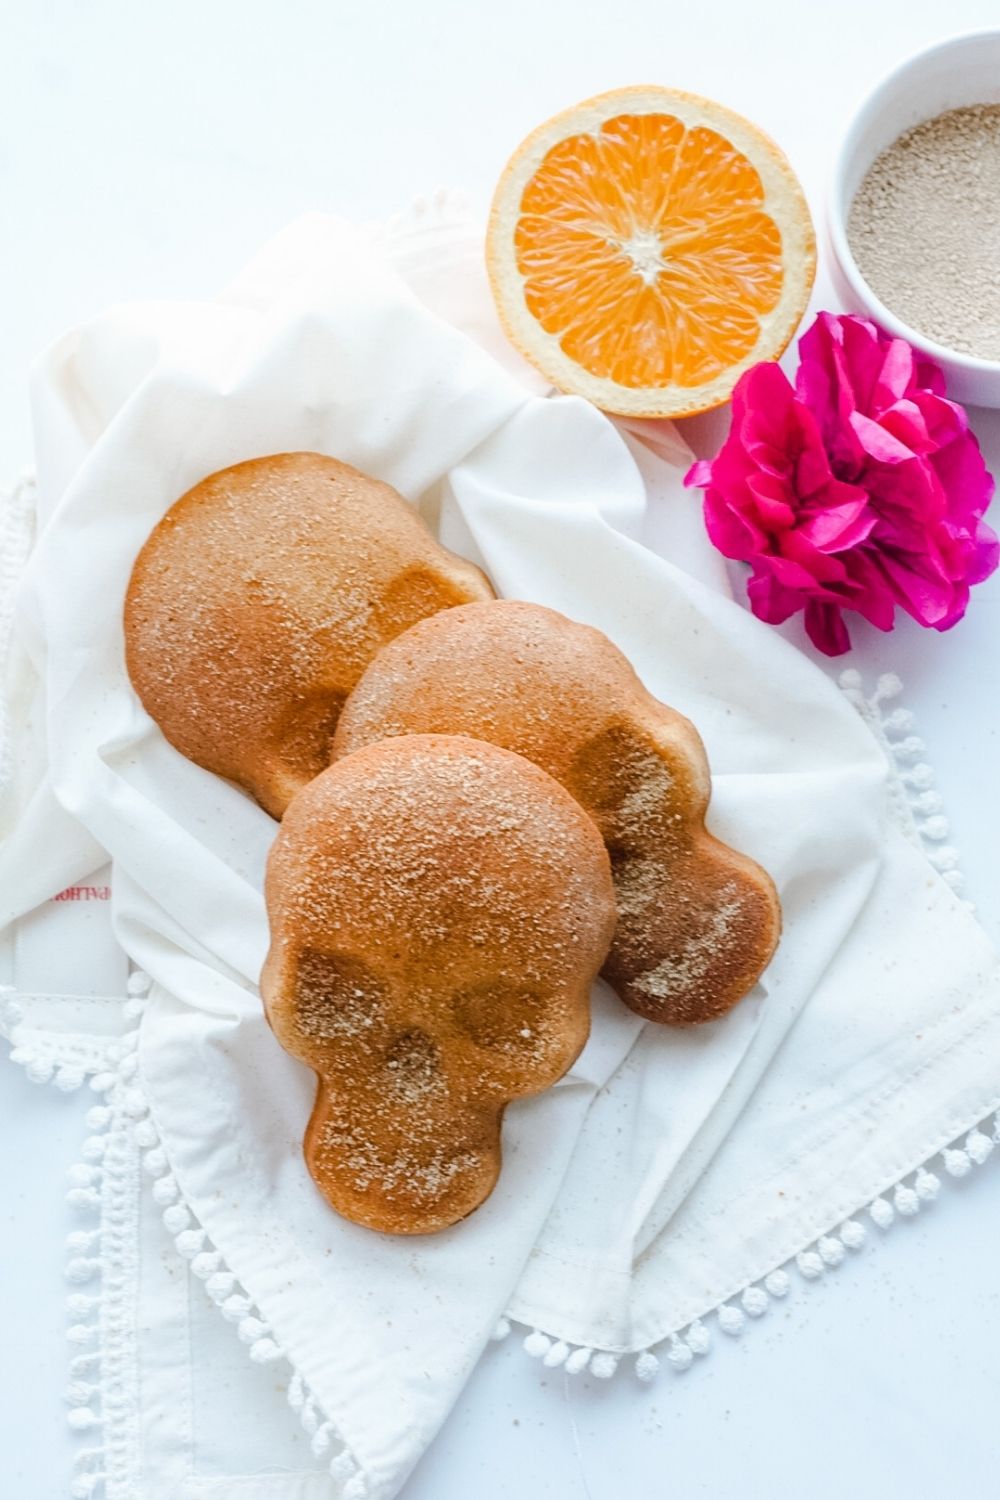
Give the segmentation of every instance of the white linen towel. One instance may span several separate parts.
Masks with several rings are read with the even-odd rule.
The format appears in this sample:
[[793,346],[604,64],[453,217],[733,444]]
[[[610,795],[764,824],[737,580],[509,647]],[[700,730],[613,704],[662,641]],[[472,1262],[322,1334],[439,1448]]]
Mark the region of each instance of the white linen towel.
[[[1000,986],[996,957],[981,930],[893,813],[884,749],[822,670],[725,596],[723,569],[700,534],[697,499],[681,488],[685,451],[670,427],[620,429],[581,400],[551,396],[503,343],[492,317],[473,228],[437,215],[382,232],[311,216],[277,238],[217,302],[118,308],[60,340],[35,377],[39,536],[17,603],[12,712],[22,729],[0,863],[0,910],[8,927],[109,859],[114,931],[125,954],[154,980],[129,1063],[107,1097],[121,1103],[121,1162],[151,1150],[160,1206],[180,1251],[227,1302],[255,1359],[288,1358],[296,1374],[292,1397],[322,1429],[315,1475],[260,1475],[246,1491],[258,1500],[327,1495],[392,1497],[444,1418],[502,1313],[585,1353],[645,1350],[745,1291],[914,1169],[1000,1102]],[[379,1237],[337,1218],[317,1195],[300,1158],[313,1078],[277,1046],[263,1019],[255,984],[268,939],[260,876],[276,825],[243,794],[178,756],[143,712],[125,676],[120,615],[135,553],[171,502],[207,473],[249,456],[291,449],[326,451],[390,482],[415,503],[445,542],[483,564],[501,595],[537,600],[603,629],[631,659],[649,689],[697,723],[714,771],[710,827],[772,872],[784,903],[784,941],[759,987],[726,1019],[685,1033],[643,1024],[598,984],[591,1042],[559,1086],[507,1111],[502,1179],[487,1204],[454,1230],[415,1242]],[[177,1292],[149,1273],[140,1432],[104,1461],[109,1496],[173,1496],[193,1439],[162,1407],[177,1334],[163,1310]],[[147,1266],[159,1219],[142,1229]]]

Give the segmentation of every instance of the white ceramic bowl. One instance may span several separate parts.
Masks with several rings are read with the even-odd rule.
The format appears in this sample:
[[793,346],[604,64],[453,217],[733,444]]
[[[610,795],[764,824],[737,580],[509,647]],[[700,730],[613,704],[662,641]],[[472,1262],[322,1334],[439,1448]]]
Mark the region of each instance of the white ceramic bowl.
[[907,129],[946,110],[979,103],[1000,103],[1000,30],[961,35],[937,44],[902,63],[871,93],[854,118],[841,147],[835,168],[828,210],[828,228],[838,289],[848,307],[867,313],[889,333],[900,336],[940,364],[945,372],[948,393],[954,400],[1000,408],[1000,361],[981,359],[950,350],[907,325],[881,302],[862,276],[847,242],[847,220],[853,198],[873,160]]

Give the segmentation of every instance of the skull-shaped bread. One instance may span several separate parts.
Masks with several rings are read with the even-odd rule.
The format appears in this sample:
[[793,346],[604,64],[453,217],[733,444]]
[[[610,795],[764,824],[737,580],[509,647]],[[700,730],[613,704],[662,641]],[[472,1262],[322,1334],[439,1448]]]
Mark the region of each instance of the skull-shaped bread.
[[318,1073],[318,1090],[303,1149],[309,1170],[330,1204],[349,1220],[388,1233],[425,1233],[448,1227],[472,1212],[491,1192],[500,1168],[500,1122],[506,1102],[552,1085],[575,1060],[589,1033],[589,989],[607,953],[616,919],[609,861],[596,827],[564,788],[534,764],[504,749],[459,736],[412,736],[370,746],[325,770],[291,801],[268,861],[265,892],[272,939],[260,983],[267,1014],[279,1042]]
[[542,606],[512,600],[466,605],[421,622],[391,643],[369,667],[344,707],[334,742],[334,755],[346,755],[375,740],[412,733],[458,733],[482,738],[534,760],[567,788],[597,823],[610,855],[620,916],[603,974],[631,1009],[652,1020],[680,1026],[709,1020],[723,1014],[753,986],[773,954],[780,931],[780,909],[773,883],[758,864],[712,837],[703,826],[710,795],[710,774],[701,740],[689,721],[651,697],[624,656],[603,634]]
[[493,597],[483,573],[437,544],[415,511],[394,489],[339,461],[313,453],[286,453],[247,461],[208,477],[176,502],[157,525],[135,561],[124,610],[128,674],[147,711],[174,747],[197,764],[241,784],[273,816],[280,817],[293,794],[329,763],[331,738],[342,703],[371,658],[388,640],[426,615],[454,605]]

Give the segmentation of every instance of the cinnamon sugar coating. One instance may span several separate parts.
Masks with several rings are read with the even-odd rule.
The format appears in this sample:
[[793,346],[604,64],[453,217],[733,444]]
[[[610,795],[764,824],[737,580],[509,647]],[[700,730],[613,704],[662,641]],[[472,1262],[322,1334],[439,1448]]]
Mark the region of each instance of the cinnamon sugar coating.
[[333,731],[343,702],[370,660],[392,637],[434,611],[493,595],[481,571],[440,546],[408,503],[392,488],[339,461],[313,453],[284,453],[250,460],[209,476],[176,502],[157,525],[135,562],[124,609],[128,674],[145,707],[170,742],[190,760],[243,786],[272,816],[280,818],[291,796],[328,764]]
[[540,768],[507,750],[462,737],[420,735],[381,741],[337,762],[292,799],[269,859],[265,890],[272,939],[260,984],[269,1020],[281,1044],[318,1073],[317,1097],[305,1140],[305,1161],[322,1194],[346,1218],[386,1233],[426,1233],[447,1227],[471,1213],[491,1192],[500,1169],[500,1122],[507,1101],[551,1086],[571,1066],[589,1034],[589,988],[605,957],[616,919],[609,861],[596,828],[570,795]]
[[366,671],[344,707],[333,744],[336,757],[381,739],[413,733],[459,733],[487,740],[531,759],[566,787],[596,822],[610,855],[620,916],[603,974],[631,1009],[654,1021],[683,1026],[720,1017],[753,987],[774,952],[780,930],[780,908],[772,880],[758,864],[714,838],[704,827],[711,789],[705,750],[692,723],[649,695],[626,658],[602,633],[534,603],[498,600],[461,607],[420,622],[387,646]]

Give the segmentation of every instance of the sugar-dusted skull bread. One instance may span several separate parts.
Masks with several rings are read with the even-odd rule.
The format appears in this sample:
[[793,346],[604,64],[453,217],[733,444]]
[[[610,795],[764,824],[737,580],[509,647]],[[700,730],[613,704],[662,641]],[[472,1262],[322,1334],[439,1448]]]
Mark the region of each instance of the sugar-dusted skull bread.
[[176,502],[157,525],[137,558],[124,607],[128,674],[146,709],[172,744],[194,762],[242,785],[275,817],[280,817],[291,796],[329,762],[330,741],[342,703],[372,656],[392,637],[432,612],[493,595],[481,571],[439,546],[410,505],[394,489],[341,462],[313,453],[286,453],[247,461],[208,477]]
[[759,865],[711,836],[703,826],[711,789],[704,748],[692,724],[648,694],[626,659],[603,634],[549,609],[521,601],[474,603],[421,622],[391,643],[369,667],[343,709],[334,743],[335,755],[347,755],[374,741],[414,733],[455,733],[477,736],[535,761],[568,789],[599,826],[611,859],[619,916],[604,975],[630,1008],[649,1019],[674,1025],[707,1021],[727,1011],[753,986],[772,955],[780,932],[780,909],[773,883]]
[[269,859],[265,887],[272,942],[260,981],[267,1014],[279,1042],[319,1076],[315,1105],[304,1140],[310,1174],[333,1207],[352,1221],[388,1233],[425,1233],[448,1227],[472,1212],[492,1192],[500,1167],[500,1122],[507,1101],[549,1087],[570,1067],[589,1033],[589,988],[606,955],[616,919],[609,861],[597,829],[570,795],[542,769],[507,750],[459,736],[411,736],[372,745],[328,768],[291,801]]

